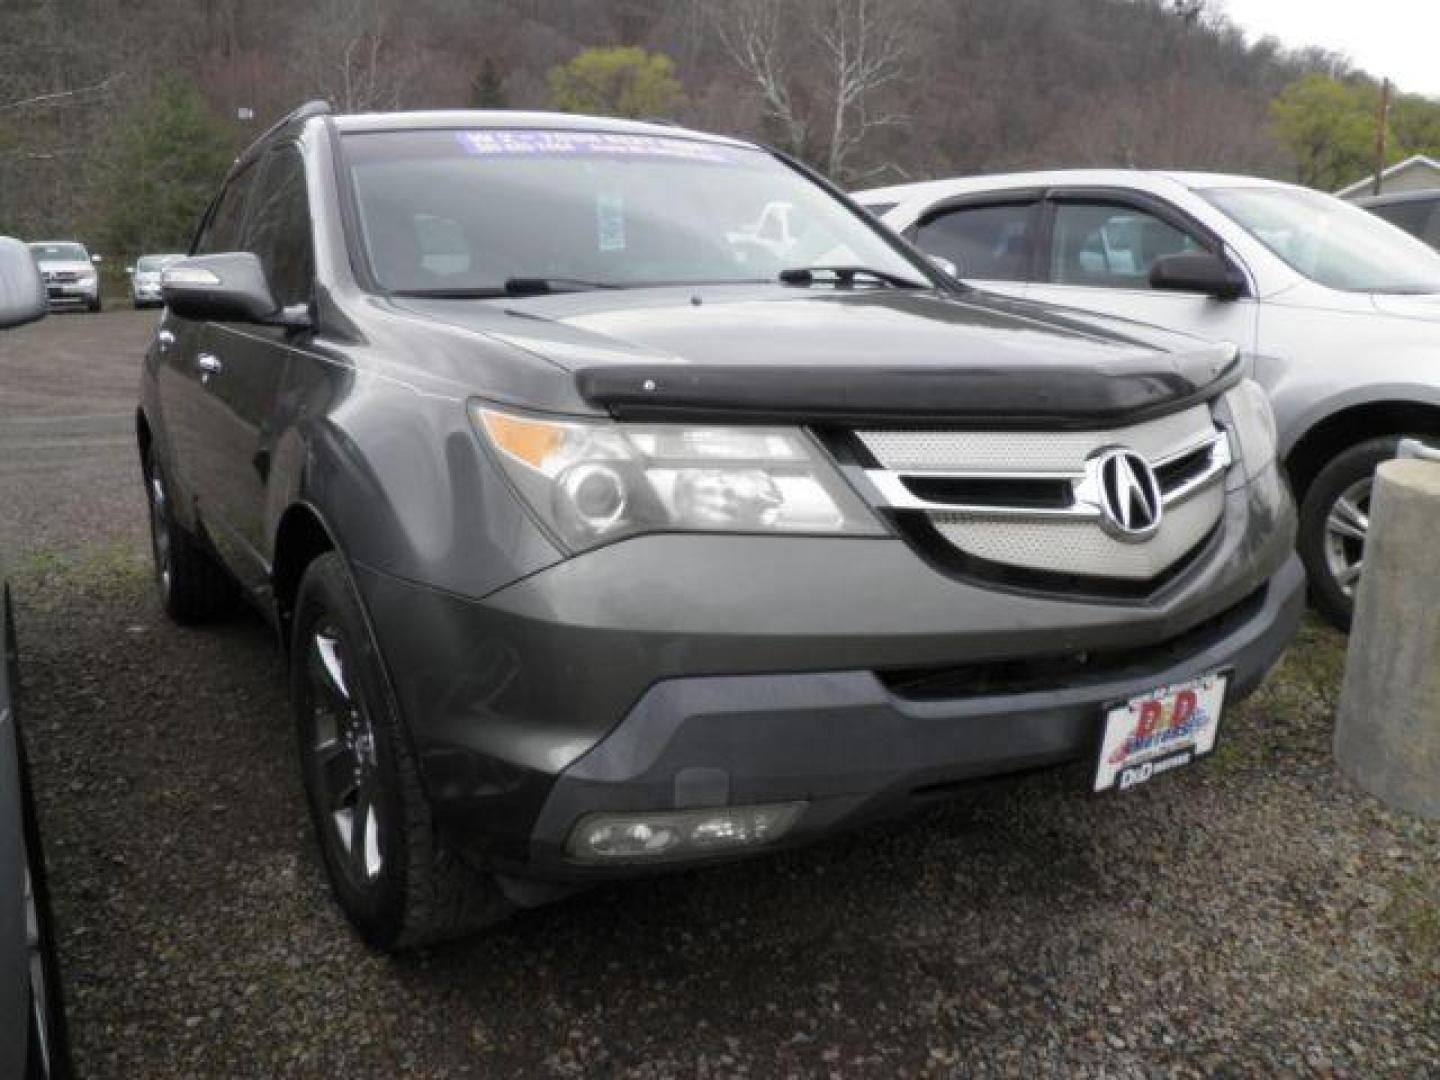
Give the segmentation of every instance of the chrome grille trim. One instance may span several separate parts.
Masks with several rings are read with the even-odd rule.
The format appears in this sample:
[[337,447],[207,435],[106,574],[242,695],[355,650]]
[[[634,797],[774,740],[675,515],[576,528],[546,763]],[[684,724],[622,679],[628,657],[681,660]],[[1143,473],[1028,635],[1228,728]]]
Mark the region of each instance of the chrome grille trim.
[[1209,407],[1202,404],[1156,419],[1128,426],[1096,431],[913,430],[881,429],[856,430],[856,436],[880,467],[903,472],[921,472],[961,468],[980,475],[1065,474],[1077,472],[1082,462],[1106,446],[1124,444],[1152,462],[1188,446],[1195,446],[1212,436],[1216,429]]
[[[986,470],[868,468],[859,471],[877,494],[876,505],[892,509],[1031,520],[1099,521],[1102,515],[1100,494],[1085,470],[1002,472]],[[929,500],[915,494],[906,483],[907,478],[920,479],[963,480],[1063,481],[1072,484],[1072,500],[1069,506],[1052,508],[1019,506],[990,503],[967,503]],[[1163,505],[1167,508],[1183,502],[1222,478],[1234,459],[1227,433],[1212,428],[1208,439],[1201,439],[1150,462],[1153,469],[1161,469],[1203,449],[1209,449],[1209,460],[1201,472],[1170,488],[1162,488]]]
[[[1209,406],[1201,405],[1151,421],[1106,431],[855,431],[855,438],[868,450],[875,464],[842,466],[846,474],[877,508],[894,512],[903,530],[922,516],[935,535],[958,553],[1000,567],[1113,580],[1133,584],[1154,580],[1181,562],[1212,534],[1224,517],[1226,476],[1239,459],[1227,429],[1216,423]],[[1117,519],[1115,460],[1133,461],[1153,487],[1151,525],[1130,526],[1131,503]]]

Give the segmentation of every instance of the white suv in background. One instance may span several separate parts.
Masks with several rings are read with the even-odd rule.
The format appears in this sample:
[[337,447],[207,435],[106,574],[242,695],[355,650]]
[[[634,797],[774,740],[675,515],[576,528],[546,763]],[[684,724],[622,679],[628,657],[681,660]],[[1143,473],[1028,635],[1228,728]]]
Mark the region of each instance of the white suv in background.
[[91,255],[82,243],[70,241],[45,241],[28,244],[43,277],[51,305],[82,304],[91,312],[101,311],[101,300],[97,265],[101,257]]
[[962,279],[991,291],[1141,321],[1239,345],[1248,371],[1271,395],[1287,470],[1301,508],[1299,544],[1317,607],[1339,626],[1348,626],[1355,584],[1361,571],[1372,473],[1404,434],[1440,435],[1440,254],[1383,220],[1329,195],[1287,184],[1243,176],[1116,170],[1017,173],[924,182],[859,192],[855,199],[928,253],[954,262]]

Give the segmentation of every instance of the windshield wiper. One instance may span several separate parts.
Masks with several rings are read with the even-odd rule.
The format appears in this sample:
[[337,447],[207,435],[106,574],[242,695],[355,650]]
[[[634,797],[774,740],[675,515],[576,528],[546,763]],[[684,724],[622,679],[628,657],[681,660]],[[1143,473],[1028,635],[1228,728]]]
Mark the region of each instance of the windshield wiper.
[[619,288],[616,284],[581,279],[561,277],[511,277],[504,282],[503,290],[506,295],[519,296]]
[[411,298],[457,299],[491,299],[507,295],[505,289],[496,287],[473,287],[469,288],[425,288],[392,290],[390,295]]
[[508,296],[524,296],[618,288],[622,286],[607,283],[560,277],[539,278],[535,277],[511,277],[499,286],[475,287],[441,287],[392,290],[392,295],[404,297],[439,299],[489,299]]
[[929,283],[923,283],[892,273],[862,266],[843,265],[790,268],[782,270],[777,277],[785,285],[810,286],[821,276],[828,276],[834,279],[837,286],[843,288],[853,288],[856,277],[866,277],[895,288],[929,288]]

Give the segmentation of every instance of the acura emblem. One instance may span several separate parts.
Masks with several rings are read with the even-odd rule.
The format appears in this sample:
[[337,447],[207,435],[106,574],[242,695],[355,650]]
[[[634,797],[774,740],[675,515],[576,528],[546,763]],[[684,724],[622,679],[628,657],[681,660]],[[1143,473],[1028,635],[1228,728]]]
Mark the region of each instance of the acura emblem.
[[1102,452],[1088,463],[1093,485],[1098,498],[1102,527],[1115,538],[1133,542],[1146,540],[1154,535],[1160,525],[1163,507],[1160,487],[1153,471],[1146,460],[1132,450],[1117,448]]

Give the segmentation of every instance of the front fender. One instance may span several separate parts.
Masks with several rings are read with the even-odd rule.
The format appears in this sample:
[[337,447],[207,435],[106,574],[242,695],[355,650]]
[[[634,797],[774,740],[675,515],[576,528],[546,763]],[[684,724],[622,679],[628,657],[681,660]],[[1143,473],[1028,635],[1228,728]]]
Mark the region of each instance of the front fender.
[[305,410],[276,442],[270,481],[271,496],[267,514],[272,562],[278,529],[286,509],[300,502],[318,512],[349,562],[466,597],[481,598],[564,557],[531,520],[473,431],[462,400],[411,393],[380,380],[356,379],[332,407]]

